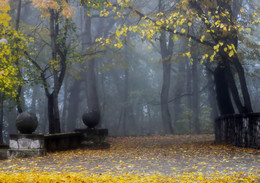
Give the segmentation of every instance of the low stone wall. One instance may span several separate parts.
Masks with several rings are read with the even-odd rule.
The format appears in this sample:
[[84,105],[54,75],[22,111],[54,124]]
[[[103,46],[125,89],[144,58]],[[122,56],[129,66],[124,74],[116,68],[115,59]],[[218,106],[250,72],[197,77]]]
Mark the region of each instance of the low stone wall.
[[45,147],[47,151],[59,151],[63,150],[74,149],[78,147],[81,143],[82,135],[81,133],[73,132],[71,133],[66,133],[54,134],[44,135]]
[[101,144],[105,142],[105,140],[108,135],[108,129],[100,129],[90,128],[86,128],[84,129],[75,129],[75,132],[78,132],[82,134],[82,140],[88,142],[92,142],[97,145],[97,144]]
[[8,159],[19,158],[36,157],[40,156],[44,156],[46,153],[46,151],[44,145],[44,137],[43,135],[29,134],[12,134],[10,135],[9,144],[9,148],[7,152]]
[[227,115],[216,118],[215,123],[215,138],[216,142],[224,142],[231,143],[232,145],[244,147],[260,148],[259,140],[260,136],[260,113],[251,113],[249,114],[241,114]]
[[7,145],[0,144],[0,160],[7,159],[8,157],[7,158],[7,153],[9,146]]

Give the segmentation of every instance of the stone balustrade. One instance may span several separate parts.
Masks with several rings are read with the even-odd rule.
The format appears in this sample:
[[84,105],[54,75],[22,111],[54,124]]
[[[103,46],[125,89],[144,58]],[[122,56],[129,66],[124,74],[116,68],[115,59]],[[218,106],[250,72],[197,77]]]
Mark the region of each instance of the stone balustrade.
[[215,120],[215,136],[216,142],[224,142],[231,143],[232,145],[244,147],[260,148],[260,144],[259,140],[260,136],[260,113],[252,113],[248,114],[241,114],[227,115],[219,117]]

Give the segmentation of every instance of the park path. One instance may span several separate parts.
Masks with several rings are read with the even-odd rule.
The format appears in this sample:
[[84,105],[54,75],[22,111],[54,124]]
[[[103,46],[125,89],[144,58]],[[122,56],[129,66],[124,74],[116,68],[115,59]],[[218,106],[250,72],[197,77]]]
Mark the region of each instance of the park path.
[[105,174],[118,174],[127,173],[140,174],[144,173],[149,175],[159,174],[163,175],[178,174],[186,172],[191,173],[193,172],[207,174],[218,173],[229,173],[240,172],[243,174],[253,173],[260,176],[260,150],[255,149],[241,148],[223,144],[214,144],[214,135],[171,135],[167,136],[131,137],[110,137],[106,140],[110,143],[110,148],[106,149],[96,149],[91,146],[83,147],[75,150],[52,153],[48,153],[46,157],[43,157],[9,160],[0,160],[0,171],[9,172],[17,171],[34,172],[83,172],[89,174],[93,173],[102,175]]

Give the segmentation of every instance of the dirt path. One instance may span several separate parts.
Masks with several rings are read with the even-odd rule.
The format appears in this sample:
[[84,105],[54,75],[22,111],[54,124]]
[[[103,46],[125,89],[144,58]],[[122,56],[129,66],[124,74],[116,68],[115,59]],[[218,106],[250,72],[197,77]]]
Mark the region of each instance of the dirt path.
[[97,150],[85,148],[69,151],[50,153],[44,157],[10,160],[4,160],[0,161],[0,171],[27,171],[40,172],[45,171],[50,172],[54,171],[63,172],[83,172],[99,174],[143,173],[148,174],[161,174],[163,175],[178,174],[185,172],[201,172],[204,174],[209,174],[217,172],[228,173],[236,172],[249,173],[254,173],[260,175],[260,150],[234,147],[229,145],[216,145],[213,141],[213,135],[184,136],[172,135],[170,136],[133,137],[111,137],[107,139],[111,146],[109,149]]

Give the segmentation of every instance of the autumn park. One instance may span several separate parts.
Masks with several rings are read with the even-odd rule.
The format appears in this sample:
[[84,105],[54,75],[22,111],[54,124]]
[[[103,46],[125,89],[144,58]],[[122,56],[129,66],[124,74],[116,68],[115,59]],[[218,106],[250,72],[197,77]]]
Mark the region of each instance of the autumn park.
[[250,182],[260,182],[260,2],[255,0],[26,0],[0,0],[0,183],[84,182],[89,183],[100,182],[152,182],[156,183],[177,182]]

